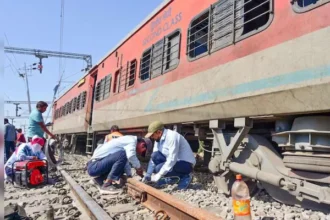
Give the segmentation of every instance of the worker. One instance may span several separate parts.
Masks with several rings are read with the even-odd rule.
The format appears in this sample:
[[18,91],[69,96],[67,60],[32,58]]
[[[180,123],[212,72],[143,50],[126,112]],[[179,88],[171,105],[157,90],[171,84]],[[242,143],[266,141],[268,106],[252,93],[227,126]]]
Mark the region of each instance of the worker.
[[47,110],[48,105],[46,102],[40,101],[39,101],[36,106],[36,110],[35,108],[31,113],[29,117],[28,134],[27,133],[28,141],[32,141],[31,140],[34,135],[44,138],[44,133],[46,133],[52,138],[57,140],[56,136],[49,131],[45,126],[42,114],[43,113]]
[[[143,182],[147,182],[149,181],[156,182],[160,186],[164,184],[178,183],[178,189],[186,189],[189,185],[192,179],[191,173],[196,162],[194,155],[188,142],[182,135],[175,131],[170,130],[165,128],[162,122],[156,121],[149,125],[147,135],[144,137],[154,139],[155,142],[152,155],[148,166],[147,173],[143,179]],[[151,176],[153,172],[155,175]]]
[[4,134],[5,148],[6,160],[8,160],[13,152],[15,151],[16,132],[14,125],[10,124],[7,118],[5,118],[4,121],[4,129],[5,133]]
[[119,193],[122,187],[120,183],[120,179],[124,173],[126,162],[129,161],[136,170],[137,174],[142,177],[143,173],[143,170],[137,157],[137,154],[143,157],[145,156],[148,147],[146,142],[144,139],[133,136],[127,135],[129,136],[124,136],[111,140],[111,141],[97,147],[93,154],[92,158],[88,161],[87,166],[87,172],[93,179],[96,184],[101,185],[101,190],[105,190],[110,194],[115,194]]
[[124,135],[119,132],[119,127],[117,125],[113,125],[110,130],[110,134],[105,137],[105,139],[104,143],[106,143],[110,141],[114,138],[117,138],[122,136]]
[[16,146],[18,146],[22,143],[26,143],[26,140],[24,134],[23,135],[22,130],[23,129],[19,128],[17,129],[17,133]]
[[42,151],[42,147],[44,146],[45,142],[43,138],[38,137],[34,137],[31,143],[25,143],[21,144],[11,156],[8,160],[5,165],[5,177],[8,181],[12,181],[11,180],[13,173],[12,167],[13,163],[17,161],[32,160],[38,160],[36,159],[43,160],[47,160],[47,159],[45,155]]

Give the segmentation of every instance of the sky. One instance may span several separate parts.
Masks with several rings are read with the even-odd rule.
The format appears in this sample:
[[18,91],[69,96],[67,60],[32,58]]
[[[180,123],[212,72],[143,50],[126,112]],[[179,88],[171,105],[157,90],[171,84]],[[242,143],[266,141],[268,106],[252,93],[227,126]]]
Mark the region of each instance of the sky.
[[[118,1],[112,0],[96,0],[92,1],[82,0],[64,0],[63,42],[62,47],[63,52],[90,54],[94,65],[102,58],[150,13],[164,0],[122,0]],[[61,0],[54,1],[36,0],[24,1],[20,0],[5,0],[3,9],[4,27],[3,40],[5,46],[47,50],[60,51],[61,4]],[[38,70],[27,71],[29,84],[31,101],[52,101],[54,87],[58,82],[61,74],[63,73],[63,82],[59,90],[61,94],[71,87],[85,73],[80,70],[86,67],[86,61],[70,59],[62,59],[62,69],[60,69],[59,58],[50,57],[43,60],[43,71],[41,75]],[[29,55],[11,54],[5,53],[4,76],[4,100],[17,101],[27,101],[26,86],[25,82],[18,74],[24,72],[24,66],[26,63],[27,69],[34,63],[39,61],[36,57]],[[11,104],[5,104],[4,111],[4,116],[16,116],[15,105]],[[14,125],[17,127],[23,127],[28,125],[28,119],[14,119]],[[21,104],[18,114],[24,116],[29,115],[28,105]],[[49,122],[52,118],[46,119],[47,113],[44,113],[45,122]],[[31,104],[31,108],[35,109],[35,104]]]

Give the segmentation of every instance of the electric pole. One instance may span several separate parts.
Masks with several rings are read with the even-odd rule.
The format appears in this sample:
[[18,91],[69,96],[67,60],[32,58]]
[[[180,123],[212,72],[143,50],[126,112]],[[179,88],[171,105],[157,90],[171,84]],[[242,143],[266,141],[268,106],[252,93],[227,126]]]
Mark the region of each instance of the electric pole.
[[28,101],[29,113],[31,113],[31,108],[30,95],[29,90],[28,77],[27,72],[26,63],[24,63],[24,72],[23,74],[19,74],[21,77],[25,79],[26,85],[27,95]]

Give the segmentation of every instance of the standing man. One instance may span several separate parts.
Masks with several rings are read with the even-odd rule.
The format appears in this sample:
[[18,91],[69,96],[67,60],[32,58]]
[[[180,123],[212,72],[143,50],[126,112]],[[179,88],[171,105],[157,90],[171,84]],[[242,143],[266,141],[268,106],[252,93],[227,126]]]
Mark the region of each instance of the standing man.
[[[159,185],[168,184],[174,181],[178,183],[178,189],[186,189],[189,185],[192,179],[191,173],[196,162],[194,155],[188,142],[182,135],[175,131],[165,129],[163,123],[159,121],[155,121],[149,125],[147,135],[144,137],[154,139],[155,142],[152,155],[148,166],[147,173],[143,180],[145,182],[150,181],[155,182]],[[151,177],[152,173],[156,173],[157,174]],[[168,178],[161,178],[163,177],[170,177]]]
[[137,153],[138,154],[144,157],[147,149],[147,143],[142,139],[135,136],[124,136],[115,139],[96,148],[91,159],[87,164],[87,171],[90,176],[94,178],[95,182],[99,185],[103,184],[101,189],[107,191],[112,194],[116,194],[119,193],[122,186],[118,182],[123,174],[124,172],[127,161],[129,161],[136,170],[137,174],[142,177],[143,175],[143,170],[137,157]]
[[117,125],[113,125],[110,130],[110,134],[105,137],[105,139],[104,143],[106,143],[110,141],[115,138],[117,138],[122,136],[124,135],[119,132],[119,127]]
[[7,118],[5,118],[4,121],[4,129],[5,133],[4,134],[5,146],[6,160],[8,160],[13,152],[15,151],[16,132],[15,127],[11,124],[10,124]]
[[36,106],[36,110],[35,108],[31,113],[29,117],[28,134],[28,141],[31,141],[32,137],[36,135],[40,137],[44,138],[44,133],[47,133],[51,138],[56,139],[57,139],[55,135],[50,132],[45,126],[42,114],[43,113],[47,110],[48,105],[47,103],[43,101],[39,101]]

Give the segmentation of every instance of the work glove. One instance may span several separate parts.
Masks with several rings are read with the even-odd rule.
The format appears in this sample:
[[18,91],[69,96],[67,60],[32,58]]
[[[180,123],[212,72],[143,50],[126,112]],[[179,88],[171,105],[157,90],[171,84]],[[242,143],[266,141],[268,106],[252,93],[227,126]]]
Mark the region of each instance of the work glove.
[[148,175],[147,175],[143,177],[142,182],[145,183],[150,182],[151,181],[151,177]]
[[161,175],[159,174],[157,174],[151,177],[151,182],[158,182],[158,181],[161,177]]
[[143,177],[143,168],[141,167],[136,169],[136,174],[140,176],[141,177]]

